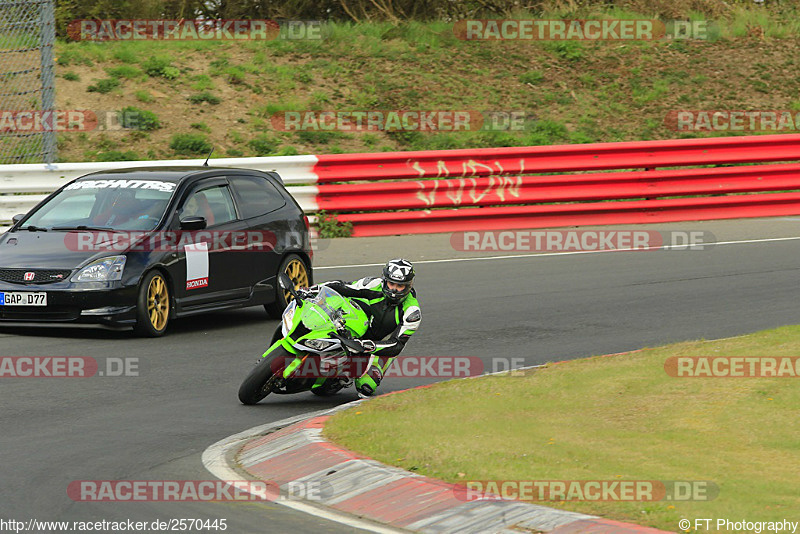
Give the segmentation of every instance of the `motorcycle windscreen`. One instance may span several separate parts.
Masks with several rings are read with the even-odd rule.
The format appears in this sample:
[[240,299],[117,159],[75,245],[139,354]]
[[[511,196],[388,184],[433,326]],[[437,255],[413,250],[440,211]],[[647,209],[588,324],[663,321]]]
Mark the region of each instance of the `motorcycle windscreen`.
[[327,310],[323,307],[313,303],[307,303],[303,308],[301,319],[302,324],[311,331],[320,330],[326,330],[335,329],[334,323]]
[[336,322],[341,319],[342,314],[338,307],[345,303],[349,304],[342,296],[335,291],[327,287],[322,286],[317,294],[314,298],[307,300],[302,309],[301,321],[308,330],[335,329]]

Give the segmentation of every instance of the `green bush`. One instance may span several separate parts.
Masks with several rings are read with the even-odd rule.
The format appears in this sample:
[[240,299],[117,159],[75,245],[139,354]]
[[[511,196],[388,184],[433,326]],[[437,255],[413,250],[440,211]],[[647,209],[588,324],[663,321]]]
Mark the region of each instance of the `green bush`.
[[327,144],[334,139],[343,137],[342,132],[323,130],[319,131],[309,130],[300,130],[295,133],[299,140],[308,144]]
[[266,156],[271,154],[276,150],[277,142],[272,137],[267,134],[261,134],[261,135],[249,141],[248,146],[255,152],[257,156]]
[[78,65],[93,66],[94,64],[92,60],[80,51],[73,48],[66,48],[59,53],[56,63],[60,66]]
[[558,56],[563,59],[571,61],[575,61],[583,58],[583,44],[577,41],[558,41],[556,42],[549,42],[545,44],[545,48],[546,48],[553,52]]
[[120,81],[115,78],[107,78],[105,79],[100,79],[94,84],[87,87],[87,92],[98,92],[104,94],[109,93],[120,85]]
[[181,70],[176,67],[168,66],[163,69],[162,76],[163,77],[170,80],[175,79],[180,76]]
[[157,129],[161,127],[160,122],[156,114],[150,111],[140,109],[132,106],[128,106],[119,111],[120,124],[125,128],[129,129],[149,131]]
[[126,47],[119,47],[112,54],[115,59],[124,63],[135,63],[138,58],[137,54],[130,48]]
[[299,151],[295,147],[291,145],[287,145],[282,147],[276,152],[275,156],[291,156],[298,155]]
[[143,73],[140,69],[134,66],[130,65],[122,65],[117,67],[107,68],[106,71],[108,75],[114,78],[121,78],[132,79],[140,77]]
[[152,102],[155,98],[146,90],[140,90],[135,92],[135,97],[140,101],[146,103]]
[[203,155],[207,154],[211,151],[212,147],[204,135],[200,134],[179,133],[174,135],[171,139],[169,147],[179,154],[188,155]]
[[225,69],[224,72],[226,80],[231,84],[236,85],[245,83],[245,72],[243,68],[239,66],[232,66]]
[[180,70],[177,68],[171,65],[171,61],[168,57],[158,56],[152,56],[141,65],[148,76],[155,77],[162,77],[168,79],[176,79],[180,74]]
[[322,209],[317,215],[317,224],[319,236],[321,238],[351,237],[353,230],[353,225],[351,221],[343,222],[339,221],[336,213],[328,213]]
[[207,102],[213,105],[219,104],[221,101],[221,99],[207,91],[193,95],[188,98],[191,102],[195,104],[199,104],[203,102]]
[[133,151],[128,151],[124,152],[118,151],[109,151],[107,152],[102,152],[97,154],[95,160],[101,162],[126,161],[137,161],[140,159],[137,153]]

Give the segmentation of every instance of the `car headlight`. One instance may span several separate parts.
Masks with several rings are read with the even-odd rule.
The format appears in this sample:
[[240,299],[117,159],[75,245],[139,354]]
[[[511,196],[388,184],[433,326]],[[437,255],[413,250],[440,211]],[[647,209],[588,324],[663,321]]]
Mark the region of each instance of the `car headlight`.
[[326,349],[335,344],[334,342],[324,340],[316,339],[306,339],[308,340],[303,340],[303,344],[314,350],[322,351]]
[[72,277],[71,282],[77,282],[116,281],[121,279],[126,261],[126,256],[113,256],[102,258],[94,261],[82,268],[77,274]]

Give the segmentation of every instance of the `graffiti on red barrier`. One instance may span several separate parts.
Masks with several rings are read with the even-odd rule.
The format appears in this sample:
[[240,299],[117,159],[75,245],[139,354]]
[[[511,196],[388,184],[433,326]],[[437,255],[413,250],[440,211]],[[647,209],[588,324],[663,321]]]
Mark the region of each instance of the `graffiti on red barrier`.
[[[474,205],[489,195],[497,195],[500,204],[506,202],[506,194],[519,198],[520,194],[519,190],[522,183],[522,176],[513,177],[503,176],[504,170],[499,161],[493,162],[496,168],[473,160],[469,160],[461,163],[462,169],[460,173],[452,173],[443,160],[437,160],[435,171],[425,169],[418,160],[409,160],[408,165],[419,173],[420,178],[431,177],[441,178],[454,176],[449,180],[422,180],[416,182],[420,189],[417,193],[417,197],[429,207],[435,207],[437,203],[436,195],[440,188],[453,205],[462,205],[465,193]],[[488,176],[488,183],[479,184],[475,177],[481,172],[480,168],[494,174]],[[520,172],[524,172],[524,159],[520,159]]]

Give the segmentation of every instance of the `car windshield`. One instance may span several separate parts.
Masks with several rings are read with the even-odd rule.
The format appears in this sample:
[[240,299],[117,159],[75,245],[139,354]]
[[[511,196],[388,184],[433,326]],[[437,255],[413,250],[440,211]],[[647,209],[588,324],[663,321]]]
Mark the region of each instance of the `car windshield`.
[[302,309],[301,319],[304,325],[311,330],[328,329],[334,328],[340,331],[344,326],[344,314],[350,311],[352,306],[344,297],[334,290],[324,285],[320,287],[316,296],[305,300],[305,304]]
[[20,229],[45,229],[50,230],[95,229],[145,231],[154,229],[162,218],[175,188],[175,183],[151,180],[80,180],[69,185],[53,197],[26,220]]

